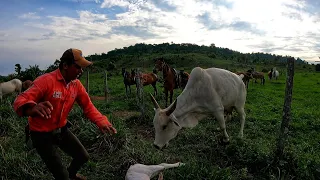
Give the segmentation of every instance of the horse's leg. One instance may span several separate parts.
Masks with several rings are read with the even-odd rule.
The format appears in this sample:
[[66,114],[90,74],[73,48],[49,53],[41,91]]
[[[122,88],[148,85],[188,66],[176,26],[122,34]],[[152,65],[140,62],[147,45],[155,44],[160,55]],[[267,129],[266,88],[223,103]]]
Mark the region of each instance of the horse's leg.
[[152,85],[154,89],[154,94],[156,97],[157,93],[156,83],[153,83]]
[[165,89],[165,96],[166,102],[166,106],[167,108],[168,95],[168,91],[169,90]]
[[125,87],[126,97],[128,97],[128,91],[127,93],[128,89],[127,91],[127,85],[125,83]]
[[172,103],[173,91],[174,90],[170,90],[170,105]]

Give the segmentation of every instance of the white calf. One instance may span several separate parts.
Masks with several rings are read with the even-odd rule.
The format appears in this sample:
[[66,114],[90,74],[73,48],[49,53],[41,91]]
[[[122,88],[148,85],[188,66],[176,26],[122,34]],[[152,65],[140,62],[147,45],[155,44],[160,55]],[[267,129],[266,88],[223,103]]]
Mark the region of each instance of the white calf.
[[158,180],[162,180],[163,178],[162,171],[164,171],[166,169],[178,167],[184,165],[184,163],[183,163],[177,162],[179,163],[171,164],[164,163],[157,165],[152,165],[136,164],[132,165],[128,170],[125,177],[125,180],[149,180],[154,177],[158,175],[160,173]]

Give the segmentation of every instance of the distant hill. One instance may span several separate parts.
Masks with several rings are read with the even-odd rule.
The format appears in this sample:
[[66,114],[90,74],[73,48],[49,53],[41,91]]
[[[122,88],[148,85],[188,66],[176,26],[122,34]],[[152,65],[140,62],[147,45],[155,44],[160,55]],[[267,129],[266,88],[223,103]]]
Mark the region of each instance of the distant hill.
[[[226,48],[216,47],[213,43],[209,46],[192,44],[188,43],[177,44],[173,43],[151,44],[137,43],[137,44],[119,49],[117,48],[106,53],[90,55],[85,58],[95,62],[99,67],[108,69],[112,64],[116,67],[148,67],[153,66],[155,57],[164,57],[167,63],[175,67],[188,67],[200,65],[203,66],[213,66],[218,65],[226,67],[236,64],[247,65],[258,65],[281,66],[285,66],[288,56],[284,56],[266,53],[243,53]],[[295,64],[307,64],[307,62],[298,58]]]

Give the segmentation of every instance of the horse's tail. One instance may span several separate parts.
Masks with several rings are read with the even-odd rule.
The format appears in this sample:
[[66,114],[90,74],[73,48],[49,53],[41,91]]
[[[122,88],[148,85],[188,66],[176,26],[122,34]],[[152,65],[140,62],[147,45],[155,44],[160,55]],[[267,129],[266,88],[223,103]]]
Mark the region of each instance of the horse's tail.
[[265,77],[263,75],[262,82],[263,86],[265,83]]

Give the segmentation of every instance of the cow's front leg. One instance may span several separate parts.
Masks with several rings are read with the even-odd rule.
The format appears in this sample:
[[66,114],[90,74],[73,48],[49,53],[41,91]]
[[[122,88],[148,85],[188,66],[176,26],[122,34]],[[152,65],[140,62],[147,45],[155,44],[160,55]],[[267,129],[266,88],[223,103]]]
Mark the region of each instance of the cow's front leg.
[[226,144],[229,143],[229,135],[227,133],[226,128],[224,115],[224,111],[219,111],[215,112],[214,116],[215,116],[219,124],[220,128],[221,131],[223,136],[222,143]]

